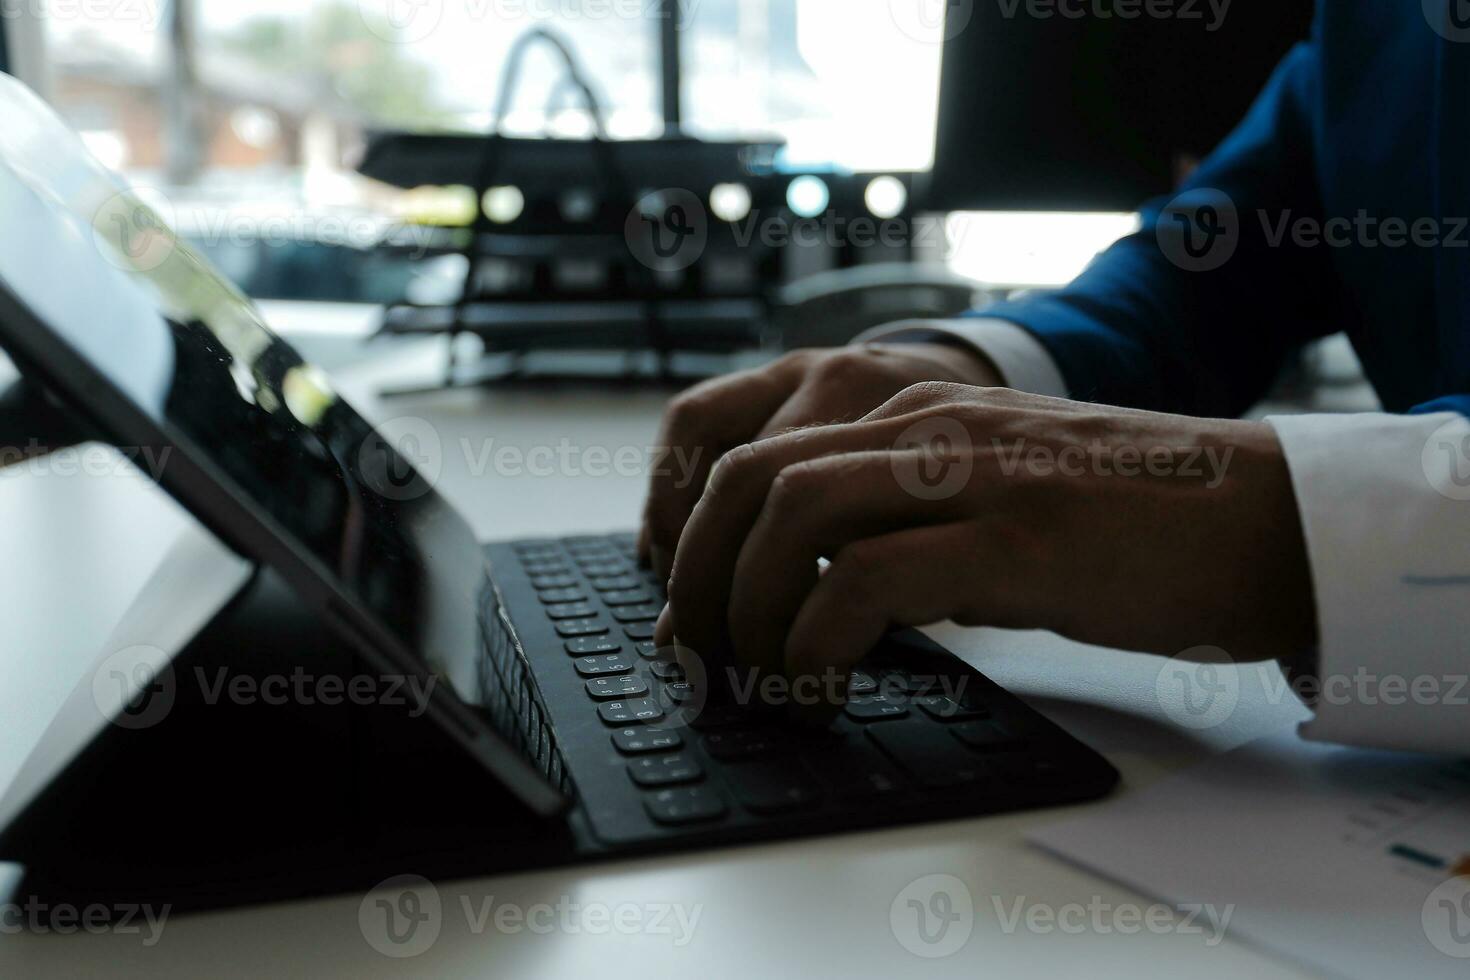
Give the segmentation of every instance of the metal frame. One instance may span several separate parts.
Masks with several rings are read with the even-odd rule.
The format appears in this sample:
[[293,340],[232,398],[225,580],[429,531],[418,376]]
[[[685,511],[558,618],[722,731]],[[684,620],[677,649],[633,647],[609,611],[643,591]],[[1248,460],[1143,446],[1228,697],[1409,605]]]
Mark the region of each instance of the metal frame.
[[682,33],[685,27],[683,16],[683,0],[663,0],[656,15],[659,38],[662,108],[666,137],[675,137],[682,134],[682,62],[681,57]]

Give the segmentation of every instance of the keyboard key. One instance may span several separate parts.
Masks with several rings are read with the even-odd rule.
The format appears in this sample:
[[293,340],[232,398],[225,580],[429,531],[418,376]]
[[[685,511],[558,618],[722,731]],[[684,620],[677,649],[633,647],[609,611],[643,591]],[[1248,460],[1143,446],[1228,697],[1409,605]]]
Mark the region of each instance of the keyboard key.
[[626,754],[638,754],[670,751],[680,748],[683,744],[683,738],[678,732],[644,726],[638,726],[619,730],[612,733],[612,742],[619,751]]
[[526,571],[532,575],[543,575],[570,574],[572,569],[566,562],[559,559],[548,559],[544,560],[527,560],[522,563]]
[[586,594],[584,590],[574,587],[561,587],[539,591],[538,598],[545,604],[552,604],[578,602],[586,601]]
[[821,799],[822,793],[810,772],[797,760],[779,762],[757,763],[728,767],[722,771],[737,799],[744,806],[758,813],[776,813],[811,806]]
[[662,604],[656,603],[641,603],[643,604],[632,605],[613,608],[612,613],[613,617],[620,622],[626,623],[650,620],[656,620],[662,611]]
[[885,693],[894,694],[908,694],[919,695],[928,693],[939,686],[940,679],[936,674],[910,671],[898,669],[892,669],[883,672],[879,682],[880,689]]
[[830,727],[818,728],[802,725],[783,725],[777,729],[779,737],[786,743],[786,752],[803,755],[813,760],[835,752],[846,751],[854,739],[861,740],[861,735],[854,732],[854,738],[849,738],[848,734]]
[[695,760],[683,753],[676,753],[670,755],[652,756],[634,760],[627,765],[628,771],[634,782],[641,786],[650,787],[697,781],[703,777],[703,771]]
[[691,722],[691,726],[699,730],[726,728],[750,722],[751,713],[739,705],[721,704],[706,704]]
[[601,596],[602,600],[610,606],[623,606],[655,602],[655,596],[650,590],[642,588],[633,588],[607,591]]
[[598,677],[586,681],[586,689],[591,696],[598,699],[624,699],[648,693],[648,685],[643,679],[632,675],[622,675],[615,677]]
[[546,614],[554,620],[581,619],[596,615],[599,610],[591,604],[586,602],[570,602],[549,605],[545,607]]
[[574,666],[580,676],[590,677],[614,674],[625,674],[634,669],[635,662],[631,656],[625,653],[583,657],[575,661]]
[[554,539],[525,539],[511,543],[511,548],[520,557],[531,557],[538,554],[550,553],[554,554],[559,553],[559,545]]
[[936,719],[944,721],[957,721],[987,717],[989,712],[982,707],[978,707],[965,702],[958,702],[946,696],[930,694],[916,698],[915,703],[925,712]]
[[828,753],[817,760],[816,770],[821,779],[834,794],[845,800],[862,801],[885,797],[900,791],[903,786],[903,779],[886,759],[873,749],[863,745],[849,745],[839,752]]
[[651,621],[631,623],[624,627],[624,632],[627,637],[634,640],[651,640],[654,634],[655,622]]
[[569,574],[545,574],[531,576],[531,584],[538,589],[545,589],[568,588],[576,586],[578,582],[576,576]]
[[670,824],[680,824],[713,820],[722,816],[728,811],[725,802],[710,786],[694,786],[662,790],[645,798],[644,805],[651,818],[661,823]]
[[871,721],[897,719],[907,716],[909,712],[907,705],[901,701],[883,694],[877,694],[850,699],[844,708],[848,717],[860,721]]
[[615,652],[622,649],[622,644],[616,639],[606,636],[586,635],[569,640],[564,644],[567,652],[576,656]]
[[647,698],[640,698],[627,701],[606,702],[598,706],[599,715],[605,722],[616,725],[624,725],[635,722],[655,721],[663,716],[663,711],[657,701]]
[[923,786],[929,788],[945,788],[981,782],[986,776],[985,764],[953,741],[944,737],[944,729],[932,724],[914,721],[873,727],[868,732],[869,736],[895,762]]
[[854,670],[849,676],[847,694],[849,698],[876,693],[878,687],[877,682],[872,675],[864,671]]
[[659,649],[654,641],[650,640],[642,640],[635,643],[635,648],[640,657],[647,659],[656,659],[659,655]]
[[668,681],[663,686],[663,693],[671,703],[682,704],[695,697],[695,688],[690,682],[683,680]]
[[679,681],[684,679],[684,672],[682,667],[676,662],[672,660],[654,660],[649,664],[651,673],[659,679],[667,681]]
[[948,730],[956,738],[973,749],[983,752],[1014,750],[1024,746],[1024,740],[1009,731],[996,720],[976,721],[950,726]]
[[564,637],[573,637],[606,634],[609,630],[608,624],[599,618],[590,617],[583,619],[574,619],[558,622],[555,627],[558,634]]
[[622,553],[612,548],[600,548],[596,549],[588,549],[572,552],[573,561],[583,568],[590,566],[605,566],[611,564],[624,565],[624,559]]
[[617,591],[637,588],[642,584],[636,576],[626,575],[600,576],[591,576],[591,585],[600,592]]
[[773,753],[788,746],[781,738],[767,729],[743,729],[728,731],[715,731],[704,736],[704,747],[711,757],[724,762],[739,761]]
[[610,561],[590,562],[581,566],[584,573],[591,577],[606,577],[627,575],[631,572],[631,568],[626,562],[619,560]]

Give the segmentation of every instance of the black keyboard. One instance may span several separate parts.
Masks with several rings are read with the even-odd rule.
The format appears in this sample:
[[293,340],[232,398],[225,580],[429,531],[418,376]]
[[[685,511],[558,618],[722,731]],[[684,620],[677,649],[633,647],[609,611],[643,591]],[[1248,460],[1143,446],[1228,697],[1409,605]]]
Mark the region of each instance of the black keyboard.
[[831,727],[819,730],[789,722],[780,713],[703,698],[693,689],[669,651],[659,651],[652,640],[654,623],[664,604],[663,584],[637,561],[631,534],[521,541],[489,548],[495,580],[532,665],[576,793],[598,839],[611,844],[692,834],[738,837],[780,836],[807,827],[826,830],[1068,802],[1103,794],[1117,779],[1106,762],[973,669],[913,631],[898,636],[872,653],[848,678],[846,706]]

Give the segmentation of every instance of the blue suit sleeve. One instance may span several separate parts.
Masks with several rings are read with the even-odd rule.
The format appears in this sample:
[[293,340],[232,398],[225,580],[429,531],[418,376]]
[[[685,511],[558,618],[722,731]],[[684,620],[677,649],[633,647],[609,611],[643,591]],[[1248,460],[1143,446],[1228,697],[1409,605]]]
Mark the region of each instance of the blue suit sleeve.
[[1409,414],[1430,414],[1438,412],[1455,412],[1470,418],[1470,395],[1454,395],[1439,398],[1411,409]]
[[1319,104],[1320,62],[1316,41],[1297,45],[1281,63],[1245,119],[1199,168],[1181,191],[1229,200],[1233,204],[1239,241],[1227,262],[1207,271],[1170,257],[1159,238],[1160,222],[1172,219],[1161,199],[1143,207],[1141,230],[1113,245],[1066,289],[984,309],[981,315],[1006,319],[1032,332],[1055,359],[1073,397],[1103,403],[1205,416],[1236,416],[1265,395],[1290,353],[1309,340],[1337,330],[1329,250],[1293,247],[1289,238],[1277,236],[1264,215],[1320,216],[1322,210],[1315,175],[1315,115]]

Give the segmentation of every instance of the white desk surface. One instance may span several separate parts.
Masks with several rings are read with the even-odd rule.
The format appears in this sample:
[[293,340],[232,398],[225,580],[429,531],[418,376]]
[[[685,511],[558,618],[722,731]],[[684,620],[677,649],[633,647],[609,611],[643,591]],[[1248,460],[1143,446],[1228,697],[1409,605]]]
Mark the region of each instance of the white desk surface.
[[[1006,928],[1016,904],[1057,910],[1071,904],[1149,907],[1151,899],[1063,863],[1023,842],[1028,828],[1078,811],[1055,810],[440,884],[439,938],[420,956],[393,960],[374,949],[359,926],[360,895],[169,919],[151,947],[138,934],[0,935],[0,976],[214,977],[381,976],[602,978],[800,976],[857,978],[906,976],[1285,977],[1309,975],[1231,939],[1212,946],[1202,934],[1138,931]],[[0,513],[7,515],[7,560],[0,563],[0,718],[42,720],[69,688],[176,534],[201,532],[149,483],[129,473],[103,477],[0,473]],[[366,413],[377,419],[405,416],[431,421],[444,446],[440,488],[465,511],[483,538],[630,528],[638,515],[643,479],[629,475],[474,475],[474,458],[487,437],[500,446],[645,447],[653,437],[662,397],[647,393],[580,390],[519,394],[473,390],[379,401],[368,395],[375,368],[344,371],[338,378]],[[1123,772],[1125,794],[1192,760],[1290,724],[1300,706],[1271,704],[1253,672],[1243,672],[1240,707],[1228,723],[1201,735],[1174,724],[1155,690],[1160,663],[1150,658],[1080,646],[1046,635],[937,627],[934,635],[1103,753]],[[890,920],[890,907],[909,883],[938,872],[963,880],[973,898],[973,928],[962,948],[946,958],[919,958],[905,947]],[[679,906],[698,917],[687,944],[662,931],[518,930],[479,925],[478,911],[489,901],[521,906]],[[0,742],[0,780],[8,780],[31,745],[23,738]]]

